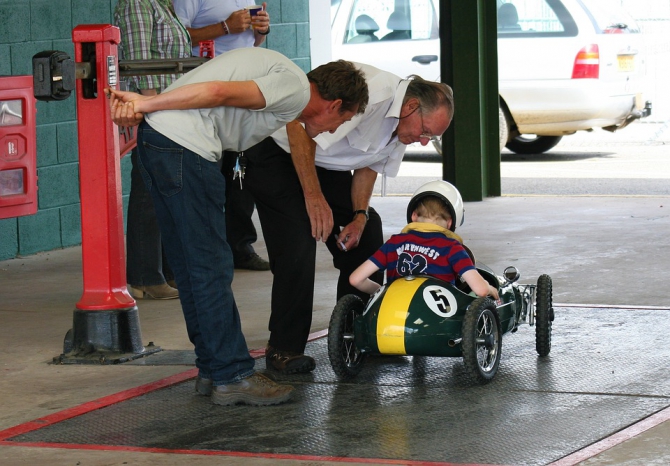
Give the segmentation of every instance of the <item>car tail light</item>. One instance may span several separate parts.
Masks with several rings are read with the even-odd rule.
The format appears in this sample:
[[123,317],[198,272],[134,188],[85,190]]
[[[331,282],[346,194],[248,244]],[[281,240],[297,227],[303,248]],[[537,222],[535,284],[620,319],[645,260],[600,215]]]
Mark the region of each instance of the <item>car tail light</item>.
[[630,30],[627,24],[623,23],[616,23],[610,25],[606,28],[603,31],[604,34],[617,34],[630,33]]
[[572,75],[572,79],[583,79],[587,78],[594,79],[599,79],[599,49],[597,44],[593,44],[586,46],[579,51],[575,59]]

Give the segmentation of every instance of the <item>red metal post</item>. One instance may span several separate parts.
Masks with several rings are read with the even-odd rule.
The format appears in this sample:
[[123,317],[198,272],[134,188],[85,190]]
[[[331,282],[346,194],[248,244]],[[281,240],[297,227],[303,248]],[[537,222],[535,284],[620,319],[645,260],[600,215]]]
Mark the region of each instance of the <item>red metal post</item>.
[[[76,81],[78,128],[83,274],[84,292],[75,309],[72,329],[66,336],[63,355],[53,359],[60,363],[86,363],[90,362],[111,363],[120,362],[160,351],[157,346],[147,350],[142,345],[138,311],[134,300],[127,291],[123,223],[119,131],[111,119],[110,108],[104,89],[118,85],[118,62],[117,47],[120,40],[120,30],[113,26],[104,24],[79,25],[72,31],[76,63],[91,63],[95,71],[90,75]],[[125,134],[123,145],[128,150],[134,145],[133,134]]]
[[118,129],[111,119],[108,101],[103,91],[105,87],[116,86],[118,79],[117,45],[120,41],[119,29],[110,25],[79,25],[72,31],[75,48],[75,63],[90,60],[91,53],[95,53],[95,81],[77,80],[76,88],[78,127],[83,272],[84,292],[76,307],[82,310],[99,310],[133,308],[136,303],[126,289],[124,241]]

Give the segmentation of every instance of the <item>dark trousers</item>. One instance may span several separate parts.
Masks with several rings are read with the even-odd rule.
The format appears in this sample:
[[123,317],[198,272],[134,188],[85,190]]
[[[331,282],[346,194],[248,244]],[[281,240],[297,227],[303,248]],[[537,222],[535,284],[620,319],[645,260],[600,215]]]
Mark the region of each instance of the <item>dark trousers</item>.
[[[279,349],[303,353],[306,344],[312,321],[316,252],[316,241],[311,235],[311,225],[306,209],[302,188],[289,154],[279,147],[270,137],[245,152],[248,162],[244,185],[253,194],[262,228],[274,277],[271,298],[271,314],[269,323],[270,345]],[[374,209],[370,209],[370,220],[367,224],[359,246],[348,252],[339,251],[333,235],[352,220],[353,212],[351,197],[351,172],[341,172],[318,169],[322,190],[333,211],[335,227],[326,244],[333,255],[333,264],[341,271],[338,283],[338,298],[347,293],[355,293],[367,300],[368,296],[349,286],[348,277],[352,271],[375,252],[383,243],[381,219]]]
[[157,221],[152,198],[142,178],[138,165],[138,157],[137,148],[134,148],[130,156],[132,165],[131,174],[131,184],[127,214],[126,252],[127,256],[126,267],[127,283],[136,287],[160,285],[174,278],[163,251],[160,232]]
[[253,245],[257,240],[257,232],[253,223],[252,217],[254,210],[254,200],[249,189],[244,189],[245,184],[243,179],[243,188],[240,188],[240,179],[233,180],[234,167],[238,156],[237,152],[224,151],[222,162],[222,172],[226,179],[226,214],[227,236],[235,262],[242,261],[255,252]]

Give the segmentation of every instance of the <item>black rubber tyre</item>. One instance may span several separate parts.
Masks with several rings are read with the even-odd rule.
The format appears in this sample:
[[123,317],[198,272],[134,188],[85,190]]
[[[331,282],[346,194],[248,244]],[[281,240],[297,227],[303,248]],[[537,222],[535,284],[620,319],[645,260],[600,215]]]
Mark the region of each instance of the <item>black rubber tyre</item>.
[[547,136],[525,135],[520,135],[511,139],[506,145],[509,150],[517,154],[525,155],[534,154],[540,154],[545,152],[556,146],[562,138],[562,136]]
[[509,129],[510,125],[507,118],[504,110],[499,105],[499,149],[501,153],[507,144],[509,136]]
[[537,282],[535,312],[536,340],[536,351],[541,358],[549,355],[551,348],[551,343],[552,323],[554,319],[554,311],[552,305],[552,278],[548,275],[544,274],[539,277]]
[[462,334],[462,345],[463,359],[466,372],[473,381],[483,384],[490,382],[497,372],[501,356],[502,336],[499,319],[494,302],[488,298],[477,298],[469,306],[463,319]]
[[328,356],[333,370],[338,377],[346,379],[352,378],[359,374],[362,368],[363,363],[366,358],[365,354],[361,353],[355,344],[353,323],[356,316],[362,314],[365,306],[364,302],[356,295],[345,295],[337,302],[330,319],[328,334]]
[[[510,124],[506,115],[505,111],[499,106],[499,147],[500,153],[505,148],[509,135],[509,130]],[[442,157],[442,145],[441,141],[432,140],[432,142],[435,149],[438,154]]]

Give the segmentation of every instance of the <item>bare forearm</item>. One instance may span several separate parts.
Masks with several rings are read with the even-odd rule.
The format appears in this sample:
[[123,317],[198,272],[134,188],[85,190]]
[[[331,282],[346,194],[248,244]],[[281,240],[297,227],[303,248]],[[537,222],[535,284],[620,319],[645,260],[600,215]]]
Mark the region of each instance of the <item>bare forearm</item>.
[[195,45],[202,41],[211,40],[226,34],[226,31],[221,23],[215,23],[210,25],[199,28],[187,28],[188,31],[191,37],[192,43]]
[[252,109],[259,109],[265,107],[265,100],[259,89],[253,81],[230,82],[213,81],[186,85],[161,94],[153,98],[141,101],[139,108],[135,106],[135,112],[148,113],[163,110],[179,110],[205,108],[211,108],[221,106],[228,106]]
[[302,188],[305,199],[305,205],[310,221],[312,237],[325,242],[333,230],[334,223],[331,209],[322,192],[316,171],[315,160],[316,143],[311,139],[298,121],[293,121],[286,126],[289,142],[292,160]]
[[322,195],[319,181],[316,173],[315,156],[316,144],[314,140],[309,137],[300,123],[295,120],[286,126],[288,136],[292,160],[306,198]]
[[353,210],[366,210],[368,209],[374,186],[377,176],[377,172],[369,168],[362,168],[354,171],[352,183],[352,190],[351,194],[352,198]]
[[471,289],[476,294],[481,297],[490,296],[496,300],[499,299],[498,293],[496,289],[494,288],[481,276],[477,270],[471,269],[466,272],[462,275],[464,279]]
[[257,47],[263,44],[266,38],[266,35],[263,35],[257,32],[256,30],[254,35],[255,37],[254,47]]
[[357,268],[350,276],[349,281],[351,285],[364,292],[369,294],[373,294],[380,288],[379,284],[369,279],[369,277],[380,269],[370,260],[367,260]]

